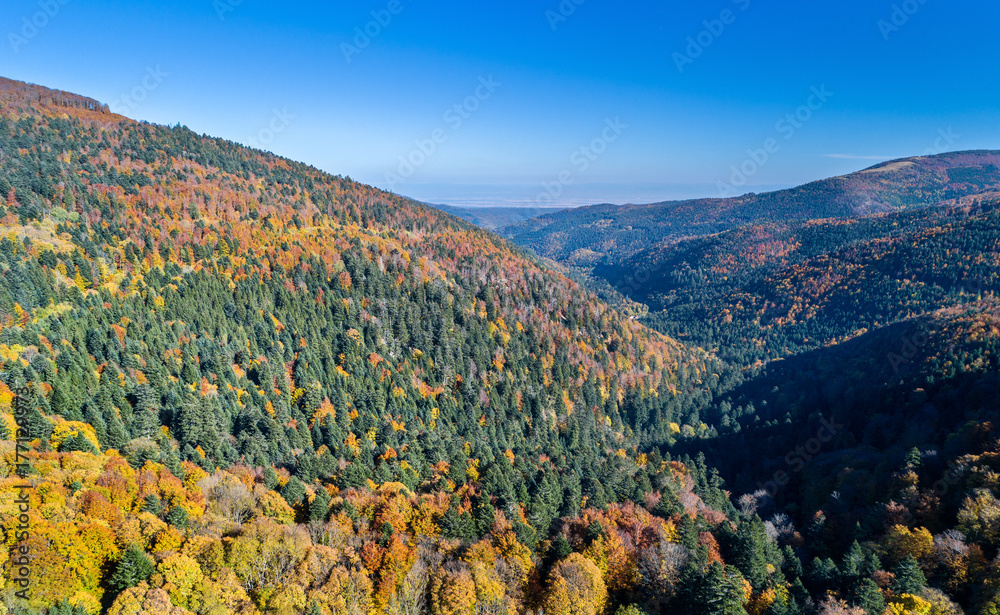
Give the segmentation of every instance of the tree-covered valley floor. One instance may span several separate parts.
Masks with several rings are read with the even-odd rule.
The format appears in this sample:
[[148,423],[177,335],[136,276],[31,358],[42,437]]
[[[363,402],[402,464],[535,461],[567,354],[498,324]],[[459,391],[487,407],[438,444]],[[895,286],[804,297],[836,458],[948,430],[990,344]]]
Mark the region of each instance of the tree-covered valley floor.
[[[996,613],[1000,607],[1000,451],[997,435],[997,210],[982,182],[981,199],[904,219],[864,218],[864,232],[821,234],[829,245],[777,262],[774,249],[726,274],[706,260],[685,277],[671,264],[647,298],[662,320],[643,326],[522,248],[454,217],[339,176],[181,128],[133,122],[88,98],[0,79],[0,520],[4,533],[0,613],[222,614],[601,614]],[[768,230],[787,244],[813,245],[818,235],[810,225]],[[823,267],[837,278],[817,286],[801,282]],[[702,241],[730,242],[737,253],[745,240],[724,235]],[[675,263],[677,253],[658,253],[652,263]],[[695,245],[700,260],[717,254]]]

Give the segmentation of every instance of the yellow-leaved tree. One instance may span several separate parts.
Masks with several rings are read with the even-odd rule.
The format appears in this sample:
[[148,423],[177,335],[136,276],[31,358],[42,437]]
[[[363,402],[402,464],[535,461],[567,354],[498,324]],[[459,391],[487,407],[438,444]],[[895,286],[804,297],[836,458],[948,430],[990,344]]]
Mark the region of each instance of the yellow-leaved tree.
[[577,553],[573,553],[554,567],[550,574],[548,591],[544,603],[544,610],[547,615],[597,615],[603,612],[607,598],[607,590],[600,570],[594,562]]

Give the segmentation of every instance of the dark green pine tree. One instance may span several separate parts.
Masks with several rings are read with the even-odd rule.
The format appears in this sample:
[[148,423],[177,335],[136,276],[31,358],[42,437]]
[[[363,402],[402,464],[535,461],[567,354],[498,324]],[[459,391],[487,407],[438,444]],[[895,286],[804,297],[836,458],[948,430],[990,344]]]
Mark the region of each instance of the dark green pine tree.
[[280,493],[289,505],[295,509],[306,495],[306,490],[305,486],[298,478],[292,477],[282,488]]
[[821,512],[817,512],[810,522],[806,530],[808,540],[807,544],[812,552],[821,557],[825,557],[828,551],[826,543],[827,535],[826,515]]
[[605,535],[603,526],[597,519],[591,522],[586,531],[585,537],[588,543],[592,543]]
[[765,615],[802,615],[802,610],[794,596],[789,593],[783,593],[778,595],[768,608],[764,611]]
[[909,556],[896,566],[894,570],[895,579],[892,586],[893,591],[899,594],[916,594],[926,587],[927,580],[916,559],[912,556]]
[[810,600],[810,596],[802,582],[801,578],[796,577],[794,581],[791,584],[789,590],[792,600],[791,605],[794,605],[797,610],[793,610],[793,612],[801,612],[802,607],[798,605],[802,605],[807,604]]
[[269,466],[264,469],[263,478],[264,486],[269,490],[274,490],[277,486],[279,482],[279,477],[276,471],[273,467]]
[[569,556],[573,551],[572,547],[567,539],[562,534],[558,534],[552,541],[550,549],[549,558],[550,562],[554,563],[562,560]]
[[155,572],[152,562],[138,546],[132,544],[122,555],[119,559],[108,583],[109,587],[115,592],[119,593],[129,588],[133,587],[146,580]]
[[310,522],[322,523],[326,521],[329,512],[330,502],[330,496],[326,489],[320,484],[316,489],[316,493],[313,499],[309,504],[308,516]]
[[458,509],[461,504],[457,495],[453,495],[448,509],[441,518],[439,524],[442,535],[446,538],[470,541],[475,539],[475,523],[468,512],[459,513]]
[[26,408],[27,414],[25,424],[28,429],[29,435],[32,440],[39,439],[43,451],[48,449],[53,430],[52,424],[43,416],[42,407],[38,400],[34,387],[28,387],[27,393],[23,396],[18,396],[14,403],[23,404]]
[[584,494],[588,498],[587,505],[589,507],[603,510],[608,504],[608,498],[606,489],[600,480],[594,474],[585,481]]
[[50,405],[53,412],[55,414],[71,420],[78,420],[82,417],[69,397],[65,392],[63,386],[56,383],[53,386],[53,390],[50,396]]
[[854,541],[843,559],[840,569],[843,590],[850,592],[857,584],[861,575],[861,569],[864,563],[865,557],[859,543]]
[[50,607],[45,613],[45,615],[87,615],[86,609],[81,605],[74,606],[69,603],[69,601],[64,599]]
[[159,403],[155,391],[147,384],[138,385],[133,393],[134,401],[132,427],[132,438],[155,438],[160,425],[159,410]]
[[881,591],[877,584],[870,578],[862,578],[854,592],[855,596],[854,605],[859,607],[864,610],[867,615],[881,615],[885,609],[886,604]]
[[740,523],[737,529],[734,542],[733,552],[734,558],[733,562],[751,584],[755,591],[760,591],[767,583],[767,545],[768,537],[763,524],[758,516],[753,519]]
[[188,514],[187,510],[179,506],[175,506],[167,513],[166,520],[169,524],[181,529],[186,529],[188,521]]
[[683,512],[683,507],[675,492],[669,486],[665,486],[661,491],[661,498],[655,507],[652,512],[657,515],[664,518],[670,518],[679,513]]
[[691,551],[695,551],[698,545],[699,529],[697,522],[688,515],[682,513],[678,526],[678,531],[680,543]]
[[557,516],[562,504],[562,491],[556,473],[547,471],[533,489],[534,493],[528,508],[528,517],[531,524],[541,537],[547,537],[553,521]]
[[59,447],[60,452],[65,452],[76,451],[92,453],[96,454],[98,451],[94,446],[92,442],[81,433],[77,433],[65,439]]
[[142,511],[147,512],[158,517],[163,514],[163,505],[161,500],[157,494],[149,494],[144,500]]
[[743,605],[743,576],[734,568],[726,568],[717,561],[710,565],[699,585],[696,595],[696,605],[701,613],[716,615],[747,615]]
[[875,553],[870,553],[865,559],[860,568],[860,575],[863,577],[870,577],[882,569],[882,565],[880,559]]
[[180,376],[182,381],[187,385],[194,384],[200,381],[200,374],[194,363],[194,359],[189,356],[184,356],[183,365]]
[[105,421],[108,426],[107,441],[108,448],[119,450],[123,449],[127,444],[129,440],[127,432],[123,423],[115,411],[111,409],[108,416]]
[[790,545],[786,545],[782,550],[783,565],[782,569],[789,578],[797,578],[802,576],[803,572],[803,567],[800,559]]
[[488,494],[478,494],[473,499],[473,507],[472,511],[476,535],[480,537],[486,536],[492,529],[495,520],[496,510]]
[[808,573],[808,579],[812,588],[821,591],[833,586],[837,583],[840,572],[833,560],[829,558],[821,559],[817,557],[813,560]]

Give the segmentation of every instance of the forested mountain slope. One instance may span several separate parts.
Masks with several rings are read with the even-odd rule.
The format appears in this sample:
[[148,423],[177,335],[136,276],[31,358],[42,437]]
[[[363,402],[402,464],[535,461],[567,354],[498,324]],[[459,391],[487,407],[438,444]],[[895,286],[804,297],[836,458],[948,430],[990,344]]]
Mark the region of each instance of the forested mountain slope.
[[[574,518],[588,503],[646,501],[689,472],[685,467],[644,461],[632,428],[689,422],[718,386],[720,367],[713,358],[638,325],[502,239],[446,214],[314,168],[193,132],[127,120],[90,99],[5,80],[0,81],[0,270],[0,407],[4,438],[15,435],[14,405],[26,404],[34,447],[55,464],[76,464],[74,453],[100,456],[84,464],[91,469],[45,490],[82,508],[73,525],[101,517],[119,546],[96,556],[94,578],[73,578],[73,557],[48,543],[46,569],[37,571],[35,606],[50,604],[59,596],[108,607],[121,590],[103,570],[132,542],[156,555],[156,534],[127,538],[122,525],[142,510],[182,530],[205,512],[203,473],[244,465],[243,489],[257,490],[245,515],[272,518],[327,521],[329,496],[397,484],[417,505],[416,493],[436,497],[425,528],[406,537],[403,524],[384,527],[381,548],[421,535],[470,540],[490,534],[496,510],[515,541],[534,549],[555,530],[557,517]],[[121,454],[132,469],[185,480],[182,493],[131,486],[126,500],[101,480],[135,481],[130,472],[105,470]],[[237,573],[258,608],[275,610],[259,582]],[[393,577],[367,599],[384,606],[398,588]],[[8,495],[16,482],[11,448],[7,448]],[[510,579],[510,600],[517,600],[526,578]],[[382,565],[366,559],[364,570],[378,578]],[[109,520],[100,507],[108,501],[121,509]],[[36,507],[53,503],[36,492]],[[38,528],[54,521],[41,515]]]
[[[583,275],[610,297],[619,292],[646,324],[675,338],[710,350],[746,377],[698,411],[709,431],[696,434],[688,425],[665,447],[673,453],[702,454],[728,481],[742,518],[763,517],[769,535],[800,558],[802,569],[787,555],[781,568],[814,598],[824,589],[836,600],[807,607],[821,613],[961,613],[961,607],[976,613],[995,613],[999,541],[990,527],[1000,527],[1000,483],[996,481],[1000,387],[997,364],[998,312],[995,294],[1000,284],[1000,209],[996,152],[965,152],[891,162],[856,174],[765,195],[640,206],[599,206],[546,216],[504,229],[507,235]],[[930,584],[931,588],[902,604],[901,591]]]
[[542,255],[564,263],[585,266],[606,260],[615,263],[644,250],[651,249],[681,239],[712,234],[750,224],[842,217],[848,218],[880,213],[896,212],[936,205],[959,204],[968,197],[1000,192],[1000,151],[970,151],[891,161],[854,174],[814,182],[788,190],[723,199],[704,199],[643,205],[597,205],[538,217],[503,229],[502,234]]
[[[416,436],[462,437],[473,444],[507,439],[485,437],[498,427],[519,430],[491,458],[512,447],[525,454],[572,421],[621,427],[619,406],[633,396],[659,394],[665,414],[682,413],[677,388],[691,388],[706,373],[708,358],[621,317],[565,278],[545,270],[503,240],[435,210],[305,166],[175,128],[138,124],[71,98],[72,105],[36,103],[37,92],[8,84],[0,145],[7,153],[0,190],[6,194],[3,286],[0,295],[9,349],[7,374],[21,364],[29,381],[50,384],[59,414],[95,423],[103,446],[122,448],[136,437],[150,436],[161,423],[171,428],[183,458],[231,463],[242,456],[256,463],[296,464],[301,453],[325,445],[335,459],[351,453],[341,441],[353,432],[366,469],[383,467],[370,458]],[[414,458],[415,479],[427,471]],[[325,424],[336,434],[316,438]],[[402,477],[394,459],[389,475]]]
[[629,290],[632,299],[648,304],[652,313],[645,321],[665,332],[718,351],[720,355],[737,364],[750,364],[830,344],[908,317],[967,302],[1000,289],[1000,204],[988,197],[964,207],[944,207],[850,219],[832,219],[749,226],[708,237],[689,240],[637,254],[620,265],[596,266],[593,275],[613,281],[617,287]]

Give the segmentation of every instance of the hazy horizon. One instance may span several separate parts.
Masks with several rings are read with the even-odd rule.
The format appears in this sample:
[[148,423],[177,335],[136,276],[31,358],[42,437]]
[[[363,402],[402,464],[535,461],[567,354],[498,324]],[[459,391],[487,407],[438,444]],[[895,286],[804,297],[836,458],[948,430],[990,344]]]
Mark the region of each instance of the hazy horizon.
[[295,6],[240,0],[182,0],[166,5],[145,0],[15,1],[0,5],[0,19],[9,26],[0,53],[4,76],[97,98],[128,117],[172,125],[254,146],[386,189],[432,202],[500,205],[646,202],[758,192],[849,173],[886,159],[946,151],[999,147],[1000,127],[996,125],[1000,84],[989,78],[1000,52],[977,41],[988,39],[1000,13],[997,3],[910,3],[849,1],[833,5],[780,6],[741,0],[671,6],[574,0],[474,6],[449,2],[423,4],[402,0],[377,0],[343,7],[308,1]]
[[[540,198],[548,194],[542,184],[457,184],[412,184],[400,190],[399,194],[430,204],[472,208],[555,208],[564,209],[603,204],[626,205],[718,197],[716,186],[709,184],[694,185],[624,184],[583,184],[566,186],[560,196],[552,199]],[[746,192],[767,192],[793,187],[789,185],[767,185],[763,186],[748,186]]]

